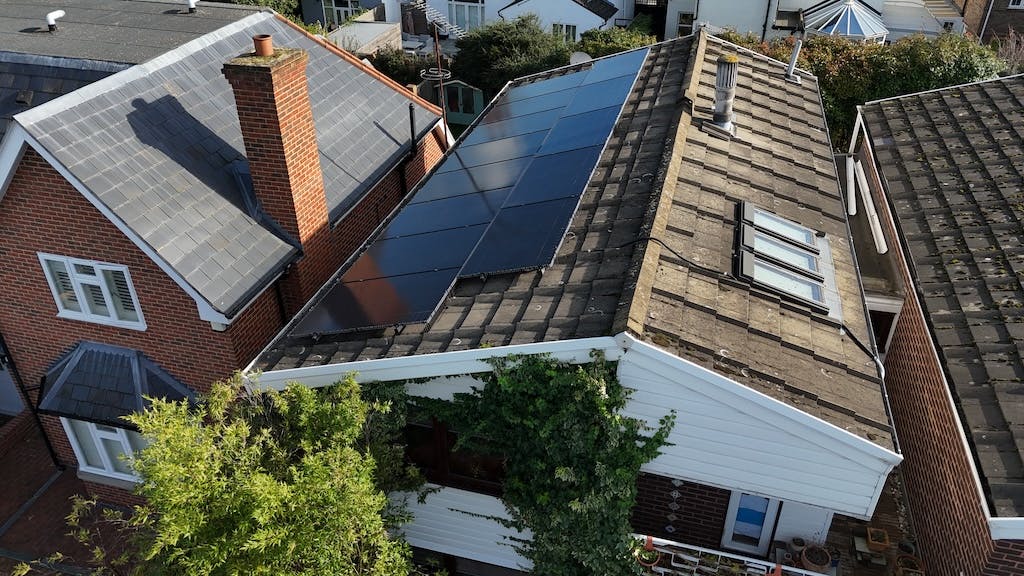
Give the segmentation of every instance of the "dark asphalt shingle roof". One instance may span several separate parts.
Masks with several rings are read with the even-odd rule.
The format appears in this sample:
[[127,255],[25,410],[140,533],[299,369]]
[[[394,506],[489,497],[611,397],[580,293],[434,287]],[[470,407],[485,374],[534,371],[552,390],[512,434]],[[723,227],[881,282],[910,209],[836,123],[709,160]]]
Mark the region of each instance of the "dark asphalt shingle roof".
[[[230,317],[297,255],[295,248],[249,216],[235,173],[239,161],[244,161],[244,147],[231,88],[221,73],[223,63],[251,49],[253,34],[272,33],[278,46],[305,49],[310,55],[307,74],[329,209],[335,218],[355,203],[407,149],[409,134],[408,97],[345,60],[270,13],[257,13],[144,64],[136,66],[63,98],[16,116],[17,122],[151,247],[217,310]],[[429,131],[438,118],[421,106],[417,112],[417,133],[421,136]]]
[[921,303],[939,344],[939,354],[952,385],[997,516],[1024,516],[1024,314],[1024,241],[1024,75],[868,103],[863,109],[865,123],[908,250],[911,268],[923,298]]
[[43,398],[40,402],[39,410],[50,414],[125,428],[130,427],[121,417],[143,410],[148,403],[146,397],[163,399],[172,401],[185,399],[194,400],[195,394],[141,352],[127,348],[92,342],[81,342],[62,357],[49,369],[44,378]]
[[0,51],[0,139],[4,135],[8,123],[14,115],[39,105],[124,69],[128,65],[94,61],[52,57]]
[[[731,278],[737,201],[748,200],[829,236],[843,320],[862,342],[868,341],[868,329],[816,81],[806,75],[801,86],[784,81],[785,64],[741,52],[736,107],[739,138],[723,141],[700,131],[701,120],[711,117],[716,57],[736,48],[702,34],[653,46],[588,186],[552,266],[544,270],[459,280],[435,317],[429,323],[320,339],[285,337],[270,347],[253,367],[267,371],[438,352],[609,335],[628,331],[651,343],[885,447],[893,444],[876,364],[842,333],[835,319]],[[719,273],[712,275],[658,248],[661,243]]]
[[[21,53],[134,64],[146,61],[192,40],[252,14],[259,8],[219,3],[199,2],[197,14],[188,14],[186,1],[120,0],[6,0],[0,3],[0,46],[4,50]],[[54,10],[64,10],[67,14],[58,20],[58,32],[51,34],[47,30],[46,15]]]

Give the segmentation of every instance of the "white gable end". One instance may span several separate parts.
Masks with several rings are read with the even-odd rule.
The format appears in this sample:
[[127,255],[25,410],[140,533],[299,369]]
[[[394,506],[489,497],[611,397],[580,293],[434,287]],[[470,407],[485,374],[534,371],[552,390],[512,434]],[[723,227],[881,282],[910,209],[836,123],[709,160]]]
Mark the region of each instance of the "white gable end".
[[622,383],[635,391],[624,413],[656,425],[659,418],[674,410],[678,417],[661,455],[643,467],[646,472],[825,508],[860,518],[870,517],[887,475],[902,459],[899,455],[729,379],[630,337],[629,349],[619,361],[618,376]]

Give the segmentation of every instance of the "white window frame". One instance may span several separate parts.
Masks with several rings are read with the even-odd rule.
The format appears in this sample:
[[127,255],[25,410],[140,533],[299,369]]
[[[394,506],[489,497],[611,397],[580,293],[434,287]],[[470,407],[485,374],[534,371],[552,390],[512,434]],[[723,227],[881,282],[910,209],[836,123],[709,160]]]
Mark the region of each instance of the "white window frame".
[[1008,4],[1008,8],[1013,9],[1024,9],[1024,0],[1009,0]]
[[79,471],[136,483],[140,482],[141,478],[136,474],[126,474],[117,470],[112,461],[113,456],[107,453],[103,439],[112,440],[119,443],[125,458],[130,462],[134,462],[134,450],[128,437],[128,431],[118,427],[108,426],[112,431],[99,428],[95,423],[77,420],[85,425],[90,435],[89,441],[93,443],[104,467],[98,468],[87,463],[85,453],[80,444],[81,441],[67,418],[61,417],[61,422],[79,464]]
[[[775,499],[740,491],[732,491],[725,521],[721,544],[722,548],[753,554],[760,556],[765,556],[771,543],[781,502]],[[740,501],[744,495],[767,499],[767,506],[759,537],[759,541],[756,546],[748,543],[738,541],[733,539]]]
[[[458,26],[467,32],[487,24],[486,15],[485,0],[448,0],[448,22]],[[475,25],[470,25],[471,20],[470,15],[471,11],[476,11],[479,18]],[[462,23],[458,23],[458,11],[460,7],[466,17]]]
[[[38,257],[58,310],[57,317],[101,324],[123,328],[144,331],[147,327],[136,292],[133,285],[129,271],[126,266],[43,253],[38,253]],[[104,271],[123,273],[132,300],[132,304],[138,317],[138,321],[116,319],[116,309],[110,287],[102,279]],[[78,311],[66,308],[60,296],[60,291],[47,263],[52,261],[62,264],[67,271],[77,301],[82,310]],[[111,316],[89,313],[88,308],[87,297],[84,286],[88,284],[98,286],[102,292],[107,309],[111,312]],[[92,267],[96,272],[95,278],[84,277],[75,272],[75,265]]]
[[558,22],[552,24],[552,33],[566,43],[575,43],[577,40],[577,26],[573,24],[557,23]]
[[340,26],[349,19],[359,14],[362,9],[358,0],[324,0],[323,4],[324,18],[323,26],[327,27],[333,24]]

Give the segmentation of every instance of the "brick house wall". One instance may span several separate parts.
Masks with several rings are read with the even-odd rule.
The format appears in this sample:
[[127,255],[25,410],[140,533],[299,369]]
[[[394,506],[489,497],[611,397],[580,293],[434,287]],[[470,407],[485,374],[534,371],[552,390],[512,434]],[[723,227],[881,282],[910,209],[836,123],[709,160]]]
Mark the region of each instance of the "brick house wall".
[[979,32],[987,10],[988,0],[953,0],[953,3],[963,16],[966,29],[969,33],[977,36]]
[[[992,541],[983,510],[984,503],[975,485],[970,455],[965,448],[958,424],[958,416],[951,405],[943,372],[933,348],[929,329],[919,303],[904,255],[892,239],[897,237],[888,203],[884,199],[876,166],[866,145],[862,145],[858,154],[873,192],[881,221],[899,264],[899,270],[908,289],[885,359],[886,385],[892,408],[892,416],[905,460],[900,466],[911,516],[917,537],[919,554],[925,562],[929,576],[973,576],[988,574],[1004,576],[997,566],[1012,566],[1020,574],[1017,562],[1024,564],[1023,548]],[[1002,547],[1007,551],[995,554]]]
[[720,548],[731,491],[690,482],[675,480],[651,474],[641,473],[637,481],[638,494],[630,522],[637,533],[676,541],[708,548]]
[[988,16],[988,20],[983,39],[986,42],[996,37],[1004,37],[1010,27],[1019,33],[1024,33],[1024,8],[1010,8],[1009,5],[1010,0],[990,0],[994,3]]
[[991,555],[983,573],[986,576],[1017,576],[1024,573],[1024,541],[1018,540],[1001,540],[995,542],[995,548]]

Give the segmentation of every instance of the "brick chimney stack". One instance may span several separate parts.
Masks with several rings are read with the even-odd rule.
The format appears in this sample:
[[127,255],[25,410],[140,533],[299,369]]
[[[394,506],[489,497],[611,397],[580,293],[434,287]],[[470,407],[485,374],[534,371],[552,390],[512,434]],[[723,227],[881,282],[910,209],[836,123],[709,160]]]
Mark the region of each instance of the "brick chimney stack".
[[328,260],[323,253],[329,250],[329,218],[306,76],[307,52],[295,49],[273,48],[267,35],[254,36],[255,52],[236,57],[223,66],[223,73],[232,86],[255,193],[267,213],[303,246],[304,256],[289,274],[285,284],[285,297],[289,313],[294,313],[320,286],[325,279],[324,265]]

